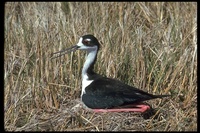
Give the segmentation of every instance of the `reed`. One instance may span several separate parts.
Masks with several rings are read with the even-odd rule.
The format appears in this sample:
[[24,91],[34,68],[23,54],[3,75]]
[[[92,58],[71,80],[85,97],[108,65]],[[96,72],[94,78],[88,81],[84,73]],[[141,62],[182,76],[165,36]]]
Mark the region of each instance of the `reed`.
[[[193,2],[47,2],[7,2],[5,5],[4,28],[4,129],[8,131],[77,131],[81,130],[90,131],[197,131],[197,3]],[[153,100],[146,102],[156,109],[155,114],[146,119],[145,114],[133,113],[107,113],[97,114],[81,109],[75,109],[76,105],[80,103],[81,81],[81,71],[85,58],[85,52],[75,52],[53,60],[50,60],[51,53],[70,47],[78,42],[79,37],[88,33],[92,34],[98,38],[101,43],[101,48],[98,54],[97,62],[95,66],[95,71],[105,76],[118,79],[128,84],[139,88],[150,93],[157,94],[170,94],[173,96],[168,98]]]

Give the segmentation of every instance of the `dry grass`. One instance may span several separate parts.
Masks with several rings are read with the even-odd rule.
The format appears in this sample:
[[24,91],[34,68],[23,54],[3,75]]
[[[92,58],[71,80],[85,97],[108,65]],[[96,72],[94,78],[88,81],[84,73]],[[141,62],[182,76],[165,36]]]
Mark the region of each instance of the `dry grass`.
[[[197,131],[197,3],[181,2],[174,3],[160,2],[150,3],[104,2],[91,3],[85,2],[52,3],[22,2],[8,2],[5,4],[4,53],[4,125],[5,130],[10,131],[73,131],[81,130],[96,131],[123,131],[127,130],[132,131]],[[154,114],[126,113],[102,113],[96,114],[84,108],[74,108],[80,103],[81,71],[84,60],[85,52],[76,52],[51,61],[49,58],[51,53],[76,44],[80,36],[89,33],[94,34],[100,41],[102,45],[95,68],[96,72],[109,77],[116,78],[130,85],[137,87],[154,94],[170,94],[173,96],[168,98],[152,100],[147,102],[155,109]]]

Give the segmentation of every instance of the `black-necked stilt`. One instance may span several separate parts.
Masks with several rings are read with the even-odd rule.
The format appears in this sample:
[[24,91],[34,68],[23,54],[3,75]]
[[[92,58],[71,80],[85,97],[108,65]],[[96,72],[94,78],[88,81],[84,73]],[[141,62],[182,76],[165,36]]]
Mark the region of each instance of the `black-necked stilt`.
[[[67,49],[54,53],[53,54],[53,55],[58,54],[58,55],[54,57],[52,55],[51,59],[59,57],[69,52],[77,50],[83,50],[87,51],[88,54],[82,70],[82,87],[81,98],[84,104],[88,107],[92,109],[96,112],[113,112],[128,111],[132,111],[143,112],[150,108],[148,105],[142,104],[137,104],[140,103],[140,102],[156,98],[160,98],[165,97],[170,95],[153,95],[143,91],[136,88],[123,83],[115,79],[104,77],[94,72],[93,70],[100,44],[96,38],[92,35],[83,35],[79,40],[78,44]],[[133,105],[130,109],[129,105]]]

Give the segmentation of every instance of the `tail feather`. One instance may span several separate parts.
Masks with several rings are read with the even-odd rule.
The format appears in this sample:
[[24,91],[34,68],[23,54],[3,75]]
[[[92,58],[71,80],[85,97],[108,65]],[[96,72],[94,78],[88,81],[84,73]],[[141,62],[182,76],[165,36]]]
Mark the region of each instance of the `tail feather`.
[[159,98],[161,98],[170,96],[172,95],[154,95],[150,94],[148,95],[144,95],[146,96],[139,98],[141,99],[139,99],[134,102],[140,102],[154,99]]
[[154,95],[155,98],[161,98],[170,96],[172,95]]

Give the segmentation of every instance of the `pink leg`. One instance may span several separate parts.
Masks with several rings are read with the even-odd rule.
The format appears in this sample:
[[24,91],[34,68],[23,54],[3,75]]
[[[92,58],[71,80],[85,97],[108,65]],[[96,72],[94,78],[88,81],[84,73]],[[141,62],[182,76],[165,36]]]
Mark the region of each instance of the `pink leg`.
[[138,108],[122,108],[116,109],[118,108],[114,109],[93,109],[94,112],[144,112],[149,109],[151,108],[147,105],[140,104],[142,105],[136,105],[134,106]]

